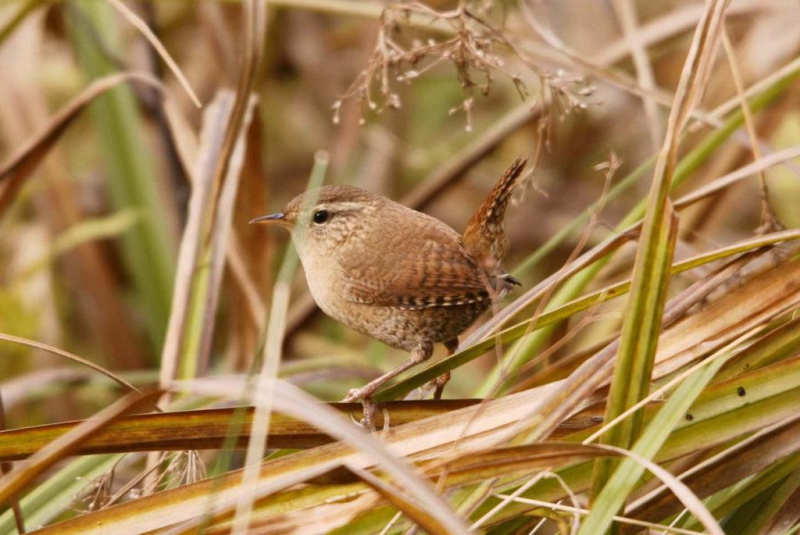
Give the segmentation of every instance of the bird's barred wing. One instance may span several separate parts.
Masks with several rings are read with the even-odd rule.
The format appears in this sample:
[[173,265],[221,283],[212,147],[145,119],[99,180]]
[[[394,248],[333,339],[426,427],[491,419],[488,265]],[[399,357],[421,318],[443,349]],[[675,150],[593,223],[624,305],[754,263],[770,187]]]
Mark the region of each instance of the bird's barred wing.
[[[480,271],[473,261],[467,256],[461,243],[461,237],[454,230],[437,220],[427,218],[407,223],[410,227],[400,232],[388,225],[378,225],[374,232],[379,232],[380,254],[359,244],[352,244],[354,253],[339,261],[345,287],[341,289],[346,298],[352,301],[371,305],[413,309],[454,306],[487,301],[490,296]],[[363,240],[367,243],[377,243],[371,240]]]

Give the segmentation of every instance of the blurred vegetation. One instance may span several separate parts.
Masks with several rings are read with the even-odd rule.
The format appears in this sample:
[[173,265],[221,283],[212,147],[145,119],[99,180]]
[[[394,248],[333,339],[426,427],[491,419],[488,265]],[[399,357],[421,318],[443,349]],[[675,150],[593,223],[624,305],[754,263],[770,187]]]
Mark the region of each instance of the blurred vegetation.
[[[189,532],[225,533],[249,525],[264,532],[339,533],[463,532],[514,533],[715,533],[788,535],[800,527],[800,433],[796,410],[800,388],[800,281],[795,242],[800,236],[800,8],[791,0],[575,0],[439,0],[394,4],[349,0],[194,1],[14,0],[0,3],[0,392],[6,433],[0,432],[0,461],[15,461],[11,473],[0,479],[0,534],[53,524],[61,533],[90,533],[100,522],[120,533]],[[518,156],[530,157],[535,171],[506,219],[512,249],[506,264],[524,286],[466,333],[456,355],[420,366],[377,394],[379,401],[428,398],[423,384],[453,369],[443,402],[394,401],[384,416],[393,429],[372,443],[346,421],[359,407],[324,404],[403,362],[408,357],[324,317],[311,300],[301,270],[292,275],[287,232],[246,225],[254,217],[276,211],[307,187],[313,169],[329,183],[357,185],[431,214],[460,231],[504,169]],[[150,409],[122,384],[86,367],[83,358],[144,390],[158,382],[162,414],[125,416]],[[96,427],[32,428],[94,416]],[[242,466],[261,487],[236,493]],[[260,476],[252,467],[259,458],[265,435],[268,457]]]

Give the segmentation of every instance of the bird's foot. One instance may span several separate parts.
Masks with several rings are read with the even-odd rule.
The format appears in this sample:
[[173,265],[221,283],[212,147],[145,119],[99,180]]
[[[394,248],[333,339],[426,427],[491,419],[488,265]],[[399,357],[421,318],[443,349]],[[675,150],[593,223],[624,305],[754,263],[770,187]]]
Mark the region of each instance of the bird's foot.
[[444,387],[450,380],[450,372],[446,372],[441,375],[429,383],[428,383],[436,389],[433,392],[433,399],[442,399],[442,394],[444,391]]
[[363,417],[360,422],[361,426],[370,431],[376,431],[377,429],[375,425],[377,410],[377,405],[371,401],[371,397],[372,391],[365,388],[359,389],[351,389],[343,401],[346,402],[356,402],[361,400],[363,409]]
[[364,392],[365,388],[354,388],[349,390],[348,395],[342,401],[346,403],[351,403],[359,401],[369,397],[369,393]]

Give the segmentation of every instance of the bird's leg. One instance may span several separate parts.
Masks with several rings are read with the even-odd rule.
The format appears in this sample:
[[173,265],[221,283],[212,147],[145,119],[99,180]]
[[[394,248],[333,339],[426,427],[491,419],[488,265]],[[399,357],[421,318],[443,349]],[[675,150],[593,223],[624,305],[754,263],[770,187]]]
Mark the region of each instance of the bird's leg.
[[370,382],[362,388],[355,389],[351,389],[343,402],[354,402],[361,399],[363,405],[364,417],[363,424],[370,429],[374,429],[373,425],[374,415],[376,411],[375,406],[371,401],[371,397],[376,390],[383,384],[412,367],[428,359],[432,354],[432,344],[426,344],[412,351],[410,359],[396,368],[390,371]]
[[433,396],[433,400],[440,400],[445,386],[449,381],[451,377],[451,373],[449,371],[439,376],[434,380],[435,386],[435,390]]
[[[449,382],[451,375],[450,371],[448,371],[434,379],[435,389],[432,399],[437,400],[441,399],[445,385]],[[456,338],[443,343],[447,350],[447,355],[448,357],[454,354],[458,346],[458,339]]]

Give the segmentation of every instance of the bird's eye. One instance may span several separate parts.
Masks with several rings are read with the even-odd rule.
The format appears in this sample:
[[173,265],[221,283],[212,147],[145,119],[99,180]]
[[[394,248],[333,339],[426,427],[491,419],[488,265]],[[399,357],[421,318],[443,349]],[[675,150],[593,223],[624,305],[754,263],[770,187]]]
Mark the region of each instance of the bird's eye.
[[318,210],[313,215],[313,219],[314,223],[318,224],[322,224],[330,219],[330,215],[329,211],[325,210]]

